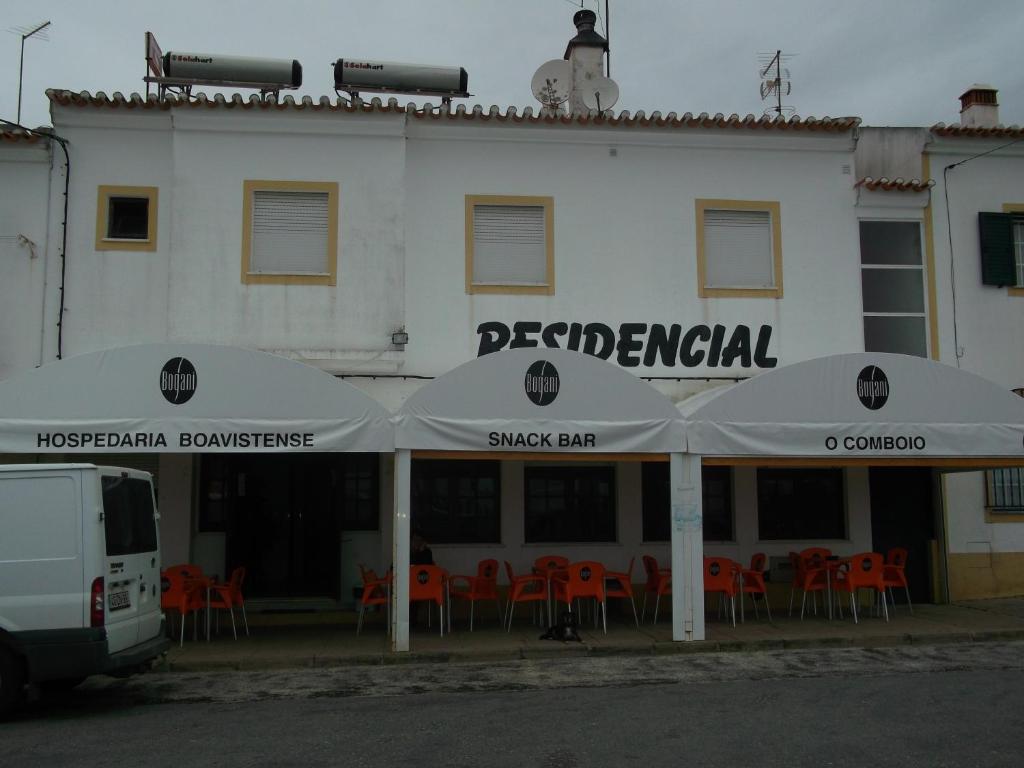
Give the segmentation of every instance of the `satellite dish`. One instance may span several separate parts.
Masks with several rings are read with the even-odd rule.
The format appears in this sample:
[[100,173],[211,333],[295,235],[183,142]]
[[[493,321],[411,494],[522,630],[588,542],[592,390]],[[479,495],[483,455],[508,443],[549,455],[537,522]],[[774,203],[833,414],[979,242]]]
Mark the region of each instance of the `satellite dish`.
[[608,110],[617,102],[619,95],[619,89],[617,85],[612,79],[605,77],[598,77],[585,82],[580,89],[583,104],[590,110],[601,112]]
[[560,59],[556,59],[544,63],[535,73],[531,82],[531,90],[535,98],[548,108],[556,108],[561,104],[568,100],[570,88],[570,67],[567,61]]

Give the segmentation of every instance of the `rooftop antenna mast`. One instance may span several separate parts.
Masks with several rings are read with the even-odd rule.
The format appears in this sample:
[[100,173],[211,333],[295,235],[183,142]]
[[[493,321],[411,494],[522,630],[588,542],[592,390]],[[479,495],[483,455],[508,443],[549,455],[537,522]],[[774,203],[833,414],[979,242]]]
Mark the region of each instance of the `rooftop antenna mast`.
[[22,83],[24,56],[24,49],[25,41],[31,37],[36,36],[40,39],[44,40],[48,40],[46,29],[52,23],[48,20],[33,27],[16,27],[9,30],[21,36],[21,43],[17,111],[16,123],[20,125],[21,121],[20,117],[22,97]]
[[783,106],[782,97],[791,93],[792,87],[789,68],[784,65],[789,63],[795,54],[784,55],[780,49],[773,53],[759,53],[760,94],[762,101],[774,96],[775,106],[767,108],[764,113],[774,112],[780,117],[784,114],[792,114],[795,109],[791,106]]

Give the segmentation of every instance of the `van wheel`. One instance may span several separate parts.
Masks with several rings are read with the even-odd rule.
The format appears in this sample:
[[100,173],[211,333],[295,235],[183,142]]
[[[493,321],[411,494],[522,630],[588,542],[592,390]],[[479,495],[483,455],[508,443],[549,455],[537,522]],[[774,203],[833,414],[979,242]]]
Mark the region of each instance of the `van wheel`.
[[20,660],[12,651],[0,645],[0,719],[10,714],[21,699],[24,685],[24,674]]
[[40,687],[44,690],[50,692],[60,692],[69,691],[79,685],[86,679],[83,675],[78,677],[73,677],[48,680],[40,683]]

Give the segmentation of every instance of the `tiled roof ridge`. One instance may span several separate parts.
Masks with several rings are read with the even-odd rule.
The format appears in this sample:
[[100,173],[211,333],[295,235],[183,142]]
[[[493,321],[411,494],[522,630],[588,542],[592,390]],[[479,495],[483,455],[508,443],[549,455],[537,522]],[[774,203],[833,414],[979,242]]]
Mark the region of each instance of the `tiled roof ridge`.
[[35,132],[17,129],[4,128],[0,130],[0,140],[14,142],[23,141],[27,143],[33,143],[38,141],[42,138],[39,134]]
[[1024,138],[1024,127],[1016,125],[1005,126],[1001,124],[992,127],[964,126],[957,124],[947,125],[941,122],[935,124],[930,128],[931,132],[937,135],[946,137],[997,138]]
[[419,106],[411,102],[403,106],[394,98],[383,101],[379,98],[351,103],[322,96],[317,100],[305,95],[300,100],[288,94],[280,100],[270,97],[263,99],[254,94],[244,97],[237,93],[227,96],[215,94],[212,98],[203,93],[190,97],[169,95],[161,99],[154,94],[145,97],[133,92],[128,98],[119,91],[108,97],[102,90],[95,93],[48,89],[46,93],[51,102],[64,106],[168,110],[172,108],[212,108],[278,110],[302,110],[356,113],[405,113],[419,120],[471,120],[554,125],[579,125],[644,127],[766,129],[839,133],[849,131],[860,125],[860,118],[850,116],[837,118],[763,117],[701,113],[697,115],[638,111],[632,114],[627,110],[617,113],[592,111],[585,114],[559,114],[546,109],[524,108],[521,112],[512,105],[503,110],[495,104],[487,109],[479,105],[467,108],[465,104],[436,106],[430,103]]
[[884,176],[878,179],[868,176],[860,179],[853,185],[857,187],[864,187],[870,190],[895,191],[909,191],[918,192],[934,187],[936,183],[934,179],[922,180],[917,178],[906,180],[901,177],[890,179]]

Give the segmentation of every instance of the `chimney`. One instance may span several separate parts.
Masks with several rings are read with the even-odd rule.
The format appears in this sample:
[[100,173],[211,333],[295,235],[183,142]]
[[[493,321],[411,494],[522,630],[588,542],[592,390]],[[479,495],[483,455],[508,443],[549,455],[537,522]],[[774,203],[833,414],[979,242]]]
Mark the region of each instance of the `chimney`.
[[574,114],[585,113],[587,109],[582,100],[582,92],[587,81],[605,76],[603,55],[608,49],[608,44],[605,38],[594,31],[597,18],[595,12],[588,10],[581,10],[574,14],[573,20],[578,33],[568,44],[563,58],[569,62],[570,72],[570,94],[568,102],[569,111]]
[[974,84],[965,93],[960,96],[961,106],[961,126],[968,127],[990,128],[999,125],[998,103],[996,99],[997,91],[991,85]]

